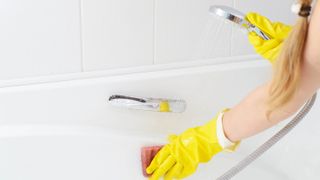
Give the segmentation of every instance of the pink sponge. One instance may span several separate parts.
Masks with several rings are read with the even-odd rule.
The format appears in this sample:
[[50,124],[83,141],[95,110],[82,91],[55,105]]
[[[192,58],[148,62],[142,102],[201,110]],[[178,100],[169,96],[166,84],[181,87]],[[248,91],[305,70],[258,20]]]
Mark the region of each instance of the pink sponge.
[[160,150],[163,146],[151,146],[149,147],[142,147],[141,150],[141,159],[143,175],[146,177],[152,176],[150,175],[152,174],[147,174],[146,169],[150,164],[155,156]]

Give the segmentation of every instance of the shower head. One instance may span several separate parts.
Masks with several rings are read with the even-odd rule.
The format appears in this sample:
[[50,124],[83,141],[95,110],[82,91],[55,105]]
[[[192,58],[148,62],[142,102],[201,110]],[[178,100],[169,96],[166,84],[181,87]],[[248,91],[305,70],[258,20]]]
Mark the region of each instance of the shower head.
[[268,40],[270,39],[264,32],[254,25],[247,21],[245,17],[246,15],[243,13],[233,8],[227,6],[223,6],[215,5],[213,6],[211,6],[209,10],[209,13],[226,21],[232,22],[237,24],[238,25],[243,28],[245,28],[250,32],[255,32],[257,35],[266,40]]
[[242,26],[245,21],[245,14],[237,10],[227,6],[211,6],[209,10],[210,13],[223,19],[226,20],[230,21],[239,25]]

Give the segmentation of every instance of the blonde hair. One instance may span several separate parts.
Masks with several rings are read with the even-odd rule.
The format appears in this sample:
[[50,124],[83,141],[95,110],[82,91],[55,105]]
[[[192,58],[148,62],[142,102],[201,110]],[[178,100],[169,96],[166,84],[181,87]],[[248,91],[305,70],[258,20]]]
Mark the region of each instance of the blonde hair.
[[[306,42],[308,30],[308,18],[300,15],[296,24],[292,29],[288,37],[285,41],[281,51],[274,65],[274,70],[270,88],[269,90],[270,96],[267,103],[269,108],[267,114],[269,118],[270,114],[278,108],[282,107],[288,103],[294,96],[297,90],[297,88],[300,82],[301,68],[304,57],[304,50]],[[298,0],[304,6],[311,6],[312,0]]]

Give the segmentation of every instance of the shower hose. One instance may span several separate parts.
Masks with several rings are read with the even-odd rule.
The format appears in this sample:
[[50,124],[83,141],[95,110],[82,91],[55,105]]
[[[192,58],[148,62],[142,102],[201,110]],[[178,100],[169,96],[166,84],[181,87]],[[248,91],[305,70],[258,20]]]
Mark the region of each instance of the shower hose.
[[316,92],[312,97],[303,107],[291,121],[283,128],[263,144],[237,164],[229,170],[219,177],[218,176],[217,180],[228,180],[230,179],[240,172],[264,153],[268,150],[281,139],[287,134],[306,116],[313,106],[317,97],[317,96]]

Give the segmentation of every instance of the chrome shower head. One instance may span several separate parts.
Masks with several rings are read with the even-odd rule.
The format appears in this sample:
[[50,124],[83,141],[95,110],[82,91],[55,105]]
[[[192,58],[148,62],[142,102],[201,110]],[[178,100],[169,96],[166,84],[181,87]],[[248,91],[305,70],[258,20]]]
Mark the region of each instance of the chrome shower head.
[[241,26],[245,24],[243,24],[245,21],[245,14],[237,10],[227,6],[211,6],[209,10],[210,13],[214,15],[219,17],[237,24]]
[[211,14],[220,18],[221,19],[235,23],[240,26],[240,27],[245,28],[250,32],[254,32],[262,38],[266,40],[268,40],[270,39],[264,32],[254,25],[245,19],[245,14],[233,8],[227,6],[223,6],[216,5],[212,6],[211,6],[209,10],[210,14]]

